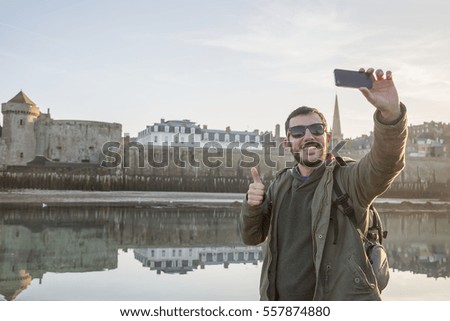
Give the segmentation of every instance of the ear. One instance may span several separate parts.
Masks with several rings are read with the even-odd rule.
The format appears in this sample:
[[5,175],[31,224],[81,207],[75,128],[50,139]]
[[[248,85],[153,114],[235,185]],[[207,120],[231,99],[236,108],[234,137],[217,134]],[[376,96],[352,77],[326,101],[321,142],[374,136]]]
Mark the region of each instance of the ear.
[[332,136],[331,132],[326,132],[326,145],[328,145],[331,141],[331,136]]
[[291,142],[289,140],[289,134],[288,137],[285,138],[283,142],[283,146],[286,148],[290,148],[291,146]]

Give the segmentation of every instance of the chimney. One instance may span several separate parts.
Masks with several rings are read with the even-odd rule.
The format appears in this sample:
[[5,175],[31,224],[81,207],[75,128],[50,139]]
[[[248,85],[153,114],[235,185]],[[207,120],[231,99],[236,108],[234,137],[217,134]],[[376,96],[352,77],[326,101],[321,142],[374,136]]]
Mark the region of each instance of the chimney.
[[275,129],[275,139],[278,141],[280,138],[280,124],[276,124]]

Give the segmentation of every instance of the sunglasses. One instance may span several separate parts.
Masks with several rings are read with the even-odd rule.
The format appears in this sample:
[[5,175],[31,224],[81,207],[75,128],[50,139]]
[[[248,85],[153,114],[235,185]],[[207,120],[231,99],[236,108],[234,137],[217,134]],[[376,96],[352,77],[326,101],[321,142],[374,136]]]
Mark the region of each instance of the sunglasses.
[[319,136],[324,134],[325,130],[325,125],[322,123],[317,123],[305,126],[301,125],[288,128],[293,138],[300,138],[304,136],[306,132],[306,129],[309,129],[312,135]]

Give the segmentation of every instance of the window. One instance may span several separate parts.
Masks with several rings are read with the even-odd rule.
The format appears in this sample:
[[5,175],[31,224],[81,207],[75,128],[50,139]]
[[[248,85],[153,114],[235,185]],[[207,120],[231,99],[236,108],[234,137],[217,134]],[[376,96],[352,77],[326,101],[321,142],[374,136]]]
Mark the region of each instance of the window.
[[225,134],[225,142],[229,142],[230,140],[230,135],[229,134]]
[[23,120],[24,119],[20,119],[19,123],[21,127],[24,123]]
[[157,143],[158,142],[158,138],[156,135],[154,138],[154,142]]
[[219,133],[215,133],[214,135],[214,139],[215,141],[219,141]]
[[235,142],[240,142],[240,137],[237,133],[235,136]]
[[22,159],[24,156],[23,152],[20,152],[20,158]]
[[185,127],[181,127],[181,133],[185,133]]

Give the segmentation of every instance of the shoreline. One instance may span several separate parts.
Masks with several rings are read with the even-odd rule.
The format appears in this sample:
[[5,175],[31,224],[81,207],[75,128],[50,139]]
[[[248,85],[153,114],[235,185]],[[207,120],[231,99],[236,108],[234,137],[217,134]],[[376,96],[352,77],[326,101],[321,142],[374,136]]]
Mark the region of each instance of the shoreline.
[[[18,190],[0,190],[0,205],[39,205],[44,207],[50,205],[84,206],[107,205],[115,206],[122,205],[137,206],[142,205],[157,205],[164,206],[189,205],[193,206],[220,205],[240,205],[245,197],[245,193],[218,193],[188,192],[122,191],[91,191],[69,190],[46,190],[22,189]],[[450,206],[450,201],[435,199],[378,198],[374,203],[376,207],[382,208],[384,204],[387,205],[409,205],[413,207],[441,206],[446,207]]]

